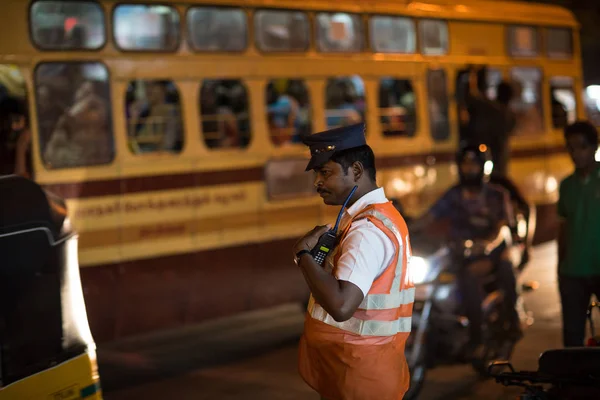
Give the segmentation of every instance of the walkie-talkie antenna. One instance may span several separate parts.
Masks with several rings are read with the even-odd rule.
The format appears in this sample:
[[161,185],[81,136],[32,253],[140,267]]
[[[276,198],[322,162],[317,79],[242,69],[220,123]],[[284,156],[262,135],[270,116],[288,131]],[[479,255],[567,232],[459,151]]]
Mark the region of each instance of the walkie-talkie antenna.
[[334,225],[333,232],[336,233],[338,228],[338,227],[347,205],[349,201],[355,192],[357,190],[358,186],[354,186],[350,193],[347,197],[338,215],[335,226]]

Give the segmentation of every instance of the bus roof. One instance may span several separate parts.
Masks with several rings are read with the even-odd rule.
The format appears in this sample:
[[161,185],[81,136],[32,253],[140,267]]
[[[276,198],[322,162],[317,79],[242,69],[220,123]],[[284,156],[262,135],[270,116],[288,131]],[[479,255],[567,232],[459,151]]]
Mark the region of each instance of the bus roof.
[[[492,0],[425,0],[421,1],[413,0],[340,0],[332,4],[331,0],[280,0],[276,2],[267,0],[187,0],[186,3],[213,5],[296,9],[307,10],[340,11],[369,13],[400,14],[417,17],[463,20],[540,25],[548,25],[577,27],[578,23],[572,12],[565,8],[559,6],[524,2]],[[146,2],[165,4],[165,0],[146,0]],[[171,3],[182,4],[177,1]]]

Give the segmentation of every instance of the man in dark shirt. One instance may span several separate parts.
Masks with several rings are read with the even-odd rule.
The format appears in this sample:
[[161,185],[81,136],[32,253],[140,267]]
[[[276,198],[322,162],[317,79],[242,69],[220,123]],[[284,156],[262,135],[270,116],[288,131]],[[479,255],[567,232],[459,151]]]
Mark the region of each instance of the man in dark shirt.
[[586,322],[586,312],[592,293],[600,300],[600,247],[598,243],[600,236],[600,164],[595,159],[595,154],[598,148],[598,134],[596,128],[588,122],[578,122],[565,128],[564,132],[567,148],[575,166],[575,171],[561,182],[559,191],[558,212],[560,219],[558,258],[559,262],[558,273],[559,289],[561,297],[563,322],[563,338],[565,346],[583,346]]
[[[447,218],[450,222],[450,237],[457,241],[476,240],[493,240],[499,235],[501,227],[514,225],[512,208],[507,191],[500,187],[488,183],[491,172],[491,163],[485,149],[479,146],[465,146],[457,155],[460,180],[459,184],[449,189],[432,207],[428,213],[410,226],[411,232],[418,231],[429,225],[436,220]],[[483,294],[480,278],[480,271],[475,271],[467,264],[458,276],[467,316],[470,321],[471,351],[479,350],[482,342],[481,326],[483,322],[483,314],[482,310]],[[493,270],[511,308],[511,334],[517,340],[521,335],[519,319],[515,307],[517,298],[515,277],[513,271],[513,265],[505,255],[505,246],[500,246],[488,256],[493,266]]]

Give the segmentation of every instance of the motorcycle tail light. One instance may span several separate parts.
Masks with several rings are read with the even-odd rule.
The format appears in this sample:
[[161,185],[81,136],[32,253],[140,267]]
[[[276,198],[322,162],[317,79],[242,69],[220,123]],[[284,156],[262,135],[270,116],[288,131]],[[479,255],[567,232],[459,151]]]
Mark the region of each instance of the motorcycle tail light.
[[600,337],[596,336],[588,339],[586,346],[589,347],[599,347],[600,345]]

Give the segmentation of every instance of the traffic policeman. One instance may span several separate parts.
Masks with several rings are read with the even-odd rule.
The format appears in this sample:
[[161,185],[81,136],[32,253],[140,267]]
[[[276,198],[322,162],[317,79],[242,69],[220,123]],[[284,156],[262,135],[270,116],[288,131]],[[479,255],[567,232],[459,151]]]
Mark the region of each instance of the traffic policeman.
[[303,141],[310,148],[311,158],[306,170],[315,170],[315,188],[327,205],[341,206],[356,185],[356,190],[347,203],[337,234],[337,245],[328,255],[323,266],[316,262],[310,251],[330,226],[318,226],[300,239],[293,248],[293,256],[312,292],[299,351],[299,368],[302,378],[326,400],[360,400],[401,399],[409,386],[409,372],[404,353],[405,343],[410,333],[414,291],[409,264],[411,251],[407,227],[403,218],[376,183],[375,157],[365,138],[365,126],[361,123],[308,136]]

